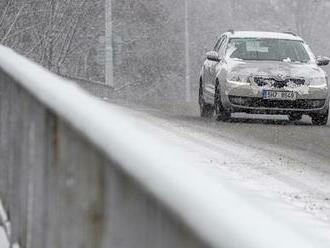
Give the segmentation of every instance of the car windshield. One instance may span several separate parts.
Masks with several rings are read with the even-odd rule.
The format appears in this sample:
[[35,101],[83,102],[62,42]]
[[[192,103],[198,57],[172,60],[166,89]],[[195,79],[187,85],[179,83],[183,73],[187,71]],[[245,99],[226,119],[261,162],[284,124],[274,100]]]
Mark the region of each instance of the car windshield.
[[280,61],[293,62],[306,63],[310,61],[311,59],[307,51],[306,50],[302,41],[290,40],[279,39],[261,38],[234,38],[229,41],[227,52],[231,58],[239,59],[244,60],[259,60]]

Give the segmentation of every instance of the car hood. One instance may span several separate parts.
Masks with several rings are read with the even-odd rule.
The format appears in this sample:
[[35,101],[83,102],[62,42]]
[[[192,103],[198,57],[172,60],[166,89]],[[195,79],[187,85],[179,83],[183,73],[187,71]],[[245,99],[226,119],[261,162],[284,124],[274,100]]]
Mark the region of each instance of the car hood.
[[326,75],[324,71],[319,67],[315,64],[311,63],[308,64],[292,63],[277,61],[249,61],[233,60],[228,61],[228,72],[248,76],[252,75],[276,77],[283,77],[304,78],[325,77]]

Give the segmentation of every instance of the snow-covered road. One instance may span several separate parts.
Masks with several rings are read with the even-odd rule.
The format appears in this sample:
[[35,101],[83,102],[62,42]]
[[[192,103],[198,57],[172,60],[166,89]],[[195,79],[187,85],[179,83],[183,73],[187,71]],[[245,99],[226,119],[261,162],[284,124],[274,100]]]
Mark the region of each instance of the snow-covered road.
[[183,152],[195,162],[191,166],[200,166],[209,171],[212,176],[221,178],[225,177],[234,182],[258,194],[278,202],[283,202],[295,206],[298,211],[310,213],[318,219],[330,223],[330,126],[322,127],[311,126],[307,118],[297,125],[289,123],[285,117],[278,117],[277,120],[247,119],[245,115],[238,116],[230,123],[217,122],[213,120],[204,120],[199,117],[197,111],[186,114],[172,114],[149,108],[135,106],[134,110],[124,107],[124,111],[145,123],[140,128],[149,129],[155,131],[164,139],[168,140],[175,148]]

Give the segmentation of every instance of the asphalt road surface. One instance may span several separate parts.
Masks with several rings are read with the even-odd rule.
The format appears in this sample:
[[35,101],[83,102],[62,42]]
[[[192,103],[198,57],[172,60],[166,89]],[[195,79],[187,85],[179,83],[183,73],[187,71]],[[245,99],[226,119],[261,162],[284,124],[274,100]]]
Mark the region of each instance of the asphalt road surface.
[[195,166],[204,166],[207,170],[214,170],[214,176],[219,174],[257,193],[295,206],[297,210],[310,213],[317,219],[330,223],[330,126],[312,126],[309,118],[305,116],[301,122],[290,123],[285,116],[261,116],[241,114],[235,115],[231,122],[218,122],[214,119],[210,120],[200,119],[198,109],[194,107],[186,111],[168,111],[145,107],[131,106],[124,109],[130,114],[149,123],[180,149],[185,150],[188,156],[195,158]]

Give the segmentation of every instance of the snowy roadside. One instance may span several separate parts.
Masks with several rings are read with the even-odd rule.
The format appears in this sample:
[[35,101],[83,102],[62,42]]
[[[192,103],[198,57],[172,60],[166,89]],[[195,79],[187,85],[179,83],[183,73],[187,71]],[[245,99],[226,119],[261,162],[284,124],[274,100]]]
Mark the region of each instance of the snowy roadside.
[[[173,118],[165,115],[154,114],[148,109],[145,114],[145,109],[133,110],[124,108],[122,109],[145,123],[140,128],[153,130],[160,135],[162,139],[167,139],[173,147],[182,151],[189,157],[195,161],[192,166],[201,166],[208,172],[211,177],[226,178],[258,194],[271,199],[274,203],[281,202],[291,205],[299,212],[310,214],[315,218],[324,222],[330,223],[330,175],[329,160],[325,157],[320,156],[312,149],[310,154],[296,146],[287,147],[276,144],[269,144],[259,140],[248,138],[249,134],[241,131],[247,126],[240,123],[232,124],[228,123],[222,124],[207,122],[191,117],[180,119]],[[254,126],[262,131],[274,132],[275,140],[279,132],[277,128],[287,132],[291,136],[294,132],[309,130],[308,126],[297,127],[267,126],[261,124]],[[318,129],[325,135],[326,129]],[[301,134],[300,139],[306,138],[307,145],[308,139]],[[309,132],[315,132],[319,130],[315,128]],[[227,132],[234,128],[234,132]],[[247,132],[253,131],[247,128]]]

